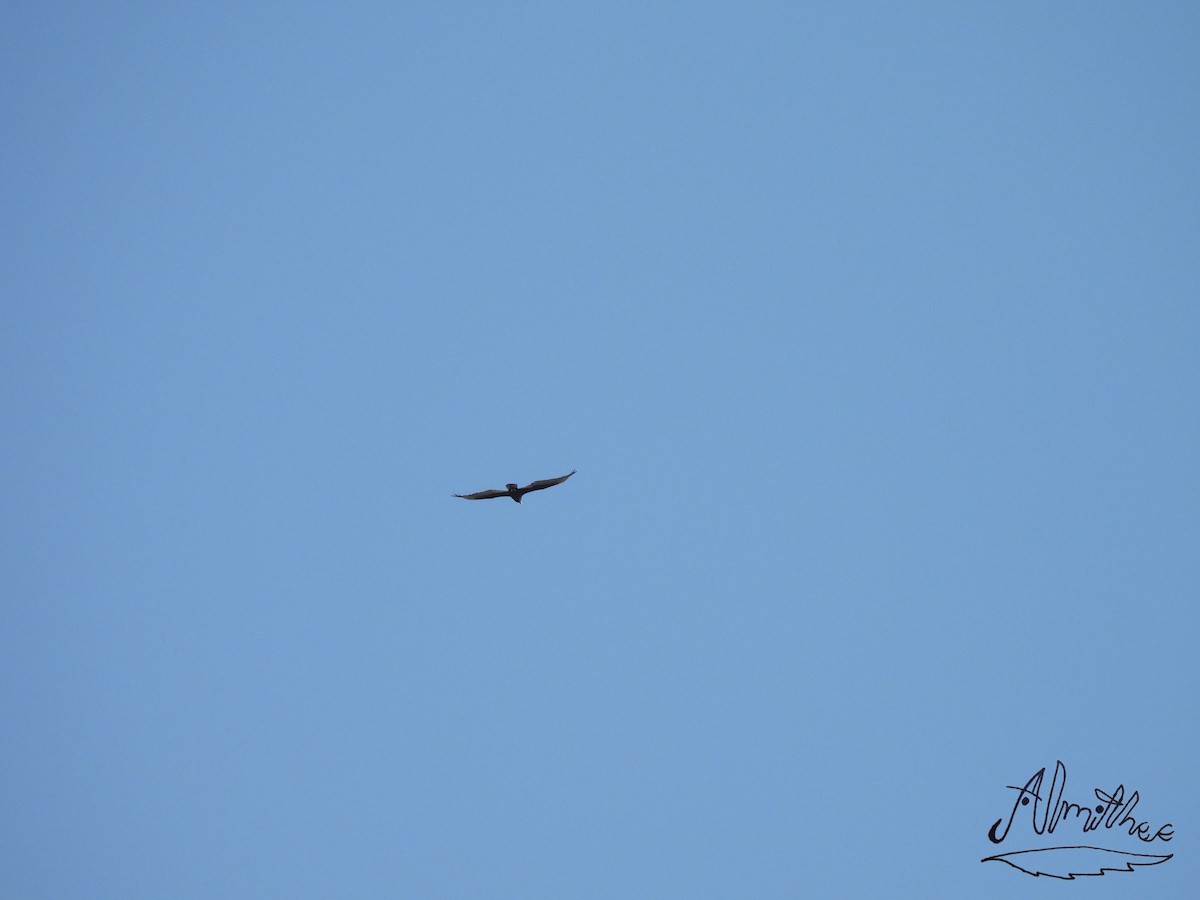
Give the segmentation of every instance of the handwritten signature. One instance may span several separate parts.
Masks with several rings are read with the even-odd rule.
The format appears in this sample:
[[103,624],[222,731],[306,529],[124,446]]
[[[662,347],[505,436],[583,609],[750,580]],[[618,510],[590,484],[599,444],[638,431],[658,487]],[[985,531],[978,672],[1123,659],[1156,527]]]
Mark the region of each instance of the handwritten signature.
[[[1111,791],[1095,789],[1096,804],[1081,804],[1065,798],[1066,766],[1058,760],[1047,791],[1043,793],[1047,768],[1040,769],[1021,787],[1007,786],[1018,793],[1007,819],[1000,818],[989,828],[988,837],[995,845],[1005,841],[1021,809],[1030,807],[1030,825],[1036,835],[1052,834],[1063,822],[1080,823],[1083,834],[1115,828],[1147,844],[1159,840],[1168,842],[1174,837],[1174,826],[1168,822],[1155,829],[1146,820],[1140,821],[1133,815],[1141,797],[1136,790],[1126,797],[1124,784]],[[1078,875],[1101,875],[1108,871],[1132,871],[1134,866],[1155,865],[1170,859],[1173,854],[1159,855],[1079,845],[1074,846],[1037,848],[990,856],[981,861],[1004,862],[1029,874],[1071,879]]]

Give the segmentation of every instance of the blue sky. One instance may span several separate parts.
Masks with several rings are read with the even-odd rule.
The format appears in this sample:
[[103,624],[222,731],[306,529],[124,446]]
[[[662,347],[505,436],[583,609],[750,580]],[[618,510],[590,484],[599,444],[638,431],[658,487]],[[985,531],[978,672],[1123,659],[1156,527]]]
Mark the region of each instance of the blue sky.
[[[1188,897],[1197,882],[1197,588],[1200,295],[1200,8],[1192,4],[409,3],[405,4],[11,4],[0,11],[1,441],[0,894],[14,898],[1048,896],[1083,889],[1112,897]],[[1070,885],[980,859],[1040,845],[1028,826],[996,847],[986,833],[1031,774],[1062,759],[1072,800],[1120,783],[1140,794],[1138,817],[1177,827],[1170,845],[1105,835],[1109,849],[1176,855],[1164,865]],[[451,495],[577,471],[569,483],[524,500],[467,503]]]

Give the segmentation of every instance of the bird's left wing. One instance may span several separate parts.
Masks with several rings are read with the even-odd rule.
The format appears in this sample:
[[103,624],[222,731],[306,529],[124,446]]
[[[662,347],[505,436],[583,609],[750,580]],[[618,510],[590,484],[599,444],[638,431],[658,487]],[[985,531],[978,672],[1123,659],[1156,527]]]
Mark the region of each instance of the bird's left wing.
[[466,495],[454,494],[455,497],[472,500],[490,499],[509,496],[508,491],[495,490],[493,489],[474,493]]

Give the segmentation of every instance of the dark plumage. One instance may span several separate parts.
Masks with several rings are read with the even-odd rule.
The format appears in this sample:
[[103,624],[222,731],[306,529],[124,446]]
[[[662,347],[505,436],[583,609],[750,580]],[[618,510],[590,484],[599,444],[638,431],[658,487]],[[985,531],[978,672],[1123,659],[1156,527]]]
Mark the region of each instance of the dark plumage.
[[471,500],[492,499],[502,497],[510,497],[519,504],[523,495],[530,492],[541,490],[560,484],[576,473],[574,469],[572,472],[557,478],[535,481],[524,487],[519,487],[514,483],[507,484],[505,490],[487,490],[465,495],[455,494],[455,497]]

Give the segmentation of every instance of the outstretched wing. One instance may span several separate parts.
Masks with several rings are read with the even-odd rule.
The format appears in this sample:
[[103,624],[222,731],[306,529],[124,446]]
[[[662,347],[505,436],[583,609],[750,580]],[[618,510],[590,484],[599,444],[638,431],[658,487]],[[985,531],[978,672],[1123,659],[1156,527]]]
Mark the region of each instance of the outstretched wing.
[[545,489],[560,484],[565,481],[574,474],[576,470],[572,470],[572,472],[558,478],[535,481],[528,485],[518,489],[521,495],[530,492]]
[[507,491],[497,490],[493,489],[474,493],[466,495],[454,494],[455,497],[472,500],[490,499],[511,496]]

